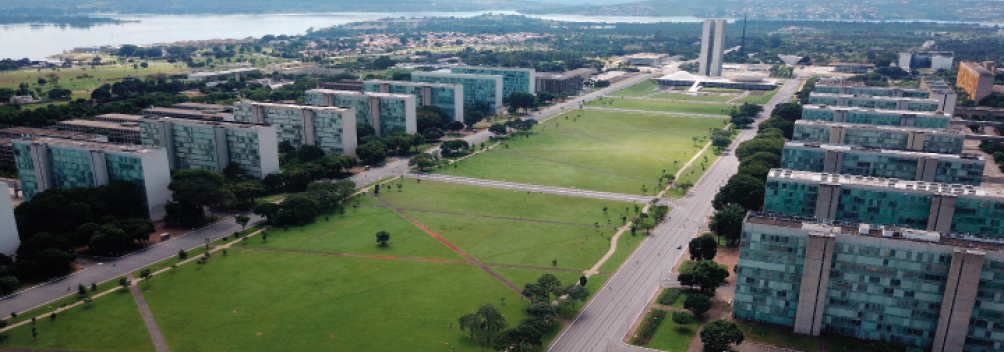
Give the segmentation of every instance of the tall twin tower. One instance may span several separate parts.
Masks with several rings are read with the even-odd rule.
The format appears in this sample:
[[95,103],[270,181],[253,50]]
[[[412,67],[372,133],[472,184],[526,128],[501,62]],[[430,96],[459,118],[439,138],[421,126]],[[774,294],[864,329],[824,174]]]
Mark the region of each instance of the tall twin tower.
[[726,24],[726,19],[706,19],[704,23],[701,50],[699,61],[699,74],[707,76],[721,76],[722,68],[724,37],[724,31]]

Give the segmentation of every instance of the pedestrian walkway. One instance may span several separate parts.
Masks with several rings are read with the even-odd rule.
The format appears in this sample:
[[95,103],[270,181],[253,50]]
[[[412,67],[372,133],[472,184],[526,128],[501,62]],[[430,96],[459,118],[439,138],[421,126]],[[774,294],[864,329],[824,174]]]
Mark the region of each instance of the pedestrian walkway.
[[[168,352],[170,351],[166,342],[141,291],[139,281],[136,284],[130,285],[129,289],[137,304],[141,315],[148,330],[157,352]],[[126,277],[134,281],[135,279],[131,273],[128,273]]]
[[405,211],[411,211],[432,213],[472,217],[488,218],[502,220],[517,221],[541,223],[574,226],[613,229],[617,229],[617,227],[594,224],[587,224],[563,222],[546,220],[541,220],[525,218],[495,216],[489,215],[465,213],[443,211],[435,210],[412,208],[393,208],[384,206],[368,205],[363,205],[361,204],[357,206],[380,208],[395,209]]
[[[630,202],[647,204],[657,198],[652,196],[633,195],[616,193],[546,186],[491,180],[417,172],[413,172],[403,176],[407,178],[421,179],[479,186],[542,193],[589,198]],[[672,206],[679,200],[659,198],[658,204]]]

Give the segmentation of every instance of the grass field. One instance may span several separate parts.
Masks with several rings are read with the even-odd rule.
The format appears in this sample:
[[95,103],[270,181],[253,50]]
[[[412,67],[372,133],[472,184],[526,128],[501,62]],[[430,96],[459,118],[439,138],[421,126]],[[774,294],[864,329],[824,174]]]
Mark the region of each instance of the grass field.
[[713,115],[728,115],[733,106],[728,105],[703,103],[672,102],[653,100],[628,99],[613,98],[607,97],[587,102],[584,106],[621,109],[674,112]]
[[659,86],[654,81],[650,80],[646,80],[636,84],[619,90],[609,94],[611,96],[621,96],[636,97],[643,96],[659,92],[655,89]]
[[[206,265],[187,265],[154,279],[144,293],[172,350],[189,351],[294,351],[453,351],[479,351],[473,340],[457,328],[457,319],[487,303],[499,304],[505,299],[500,309],[511,326],[527,317],[527,302],[475,266],[302,254],[234,250],[227,258],[215,257]],[[554,328],[544,341],[552,339],[558,329]]]
[[722,102],[726,102],[736,97],[737,96],[709,95],[692,95],[680,93],[662,93],[647,97],[649,99],[657,99],[678,100],[701,101]]
[[672,321],[671,317],[674,312],[670,312],[662,323],[646,347],[663,351],[678,352],[686,352],[688,349],[694,337],[700,329],[700,323],[696,322],[684,325],[678,324]]
[[[35,324],[26,324],[7,332],[9,340],[4,343],[4,347],[32,349],[119,352],[151,352],[155,351],[152,341],[133,298],[128,290],[120,290],[96,299],[90,305],[74,307],[59,314],[55,320],[47,318],[38,319]],[[38,341],[33,341],[31,328],[37,329]]]
[[747,103],[758,104],[763,105],[769,103],[772,98],[776,95],[780,88],[779,86],[773,90],[764,92],[762,91],[752,91],[759,95],[754,95],[752,94],[736,102],[741,103]]
[[592,110],[576,110],[549,120],[534,128],[534,134],[528,138],[518,137],[506,139],[500,147],[459,162],[456,168],[434,169],[433,173],[552,186],[631,194],[655,195],[659,186],[658,177],[664,173],[675,174],[702,146],[692,140],[691,136],[708,136],[710,129],[723,127],[726,122],[722,119]]
[[[48,74],[54,74],[59,77],[58,86],[72,90],[86,90],[93,89],[105,83],[112,83],[130,75],[148,75],[158,73],[178,72],[186,70],[175,65],[151,65],[147,68],[118,67],[78,68],[62,68],[57,71],[50,69],[43,69],[39,71],[22,70],[0,74],[0,88],[11,88],[16,89],[21,82],[28,82],[32,89],[38,87],[37,82],[39,78],[49,79]],[[54,86],[50,82],[43,87],[43,92],[47,91]],[[78,78],[85,75],[90,76]]]

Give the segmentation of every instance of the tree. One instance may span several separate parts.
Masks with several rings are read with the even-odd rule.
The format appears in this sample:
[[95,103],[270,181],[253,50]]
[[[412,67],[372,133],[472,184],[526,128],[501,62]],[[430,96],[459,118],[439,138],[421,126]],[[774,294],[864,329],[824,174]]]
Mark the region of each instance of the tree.
[[688,295],[684,303],[684,308],[692,312],[696,317],[700,317],[709,310],[710,310],[712,303],[709,295],[693,293]]
[[178,256],[179,259],[182,260],[186,260],[188,257],[188,253],[183,249],[179,249]]
[[438,128],[430,128],[426,130],[425,131],[422,135],[426,140],[438,140],[444,137],[446,135],[445,134],[442,129]]
[[130,237],[123,230],[112,224],[106,224],[99,229],[90,240],[88,245],[93,252],[105,255],[111,255],[120,254],[129,247],[132,242]]
[[304,224],[313,220],[320,213],[320,204],[315,200],[307,196],[299,194],[294,194],[286,197],[279,205],[278,211],[273,215],[276,225]]
[[460,330],[468,329],[470,332],[470,337],[473,338],[473,333],[481,328],[481,320],[476,313],[474,313],[465,315],[458,319],[458,322]]
[[274,222],[275,216],[281,208],[278,204],[272,203],[262,203],[255,206],[253,210],[253,213],[259,216],[265,217],[268,222]]
[[793,138],[794,122],[785,119],[779,116],[775,116],[761,122],[758,126],[759,131],[772,128],[777,129],[782,131],[784,135],[784,138],[789,139]]
[[678,280],[682,286],[687,286],[691,288],[695,285],[694,275],[689,272],[683,272],[685,273],[680,273],[678,276]]
[[71,241],[73,245],[78,247],[85,246],[89,243],[91,238],[101,227],[97,224],[89,222],[79,225],[75,231]]
[[463,122],[457,121],[451,121],[445,125],[445,128],[450,131],[455,133],[459,131],[465,127]]
[[420,171],[424,171],[424,169],[432,167],[436,165],[434,158],[431,154],[426,153],[422,153],[414,156],[410,159],[408,163],[409,167],[418,167]]
[[245,215],[239,215],[235,216],[235,222],[240,225],[242,226],[242,230],[246,228],[246,226],[250,220],[250,217],[249,217]]
[[477,314],[482,319],[485,330],[491,332],[497,332],[506,328],[507,324],[506,320],[497,307],[491,304],[486,304],[480,307]]
[[681,330],[686,325],[693,323],[695,319],[693,315],[682,312],[673,312],[672,317],[672,321],[680,326]]
[[[20,285],[20,281],[14,276],[4,276],[0,278],[0,294],[6,295],[15,291]],[[16,315],[11,316],[16,318]]]
[[493,124],[489,127],[489,132],[499,136],[503,136],[507,134],[507,129],[504,125],[497,123]]
[[741,174],[734,174],[725,185],[721,187],[711,203],[716,210],[721,210],[730,205],[736,204],[745,209],[752,210],[759,210],[763,205],[765,194],[765,187],[763,181],[752,176]]
[[742,160],[755,154],[761,152],[766,152],[777,155],[782,155],[785,141],[784,139],[754,139],[741,143],[736,149],[735,155],[738,159]]
[[443,142],[439,147],[447,154],[454,154],[460,151],[468,149],[470,147],[467,141],[460,139],[454,139],[456,140],[451,140]]
[[710,234],[705,234],[697,238],[691,240],[688,246],[691,260],[713,260],[717,253],[718,244]]
[[339,206],[340,202],[355,192],[356,188],[355,182],[348,180],[343,180],[336,182],[313,182],[307,186],[307,194],[316,201],[317,201],[320,207],[325,209]]
[[548,300],[550,297],[550,292],[543,286],[539,284],[528,283],[525,284],[522,292],[524,296],[526,296],[531,299],[531,303],[537,302],[539,300]]
[[747,211],[737,204],[732,204],[715,213],[712,217],[709,227],[717,236],[727,238],[730,244],[736,242],[740,237],[742,229],[742,224]]
[[692,276],[694,284],[700,287],[702,290],[712,292],[724,282],[726,278],[730,275],[728,269],[710,260],[703,260],[697,262],[697,263],[690,272]]
[[731,144],[731,140],[729,138],[721,136],[717,136],[712,139],[712,146],[716,148],[716,150],[720,152],[722,150],[726,148]]
[[706,350],[713,352],[721,352],[728,351],[733,344],[738,345],[744,341],[744,335],[742,331],[735,322],[719,319],[717,319],[705,325],[700,334],[701,340],[705,345]]
[[380,246],[385,247],[389,245],[387,244],[390,239],[390,235],[388,232],[384,231],[378,231],[376,234],[376,239]]
[[145,269],[141,271],[140,276],[147,284],[147,287],[149,287],[149,280],[152,276],[150,269]]
[[569,287],[565,288],[566,300],[570,301],[573,306],[573,310],[575,307],[575,302],[586,302],[591,294],[589,290],[582,285],[574,285],[574,284]]
[[384,160],[387,155],[387,147],[382,143],[378,141],[371,141],[357,148],[356,153],[357,155],[363,162],[371,165],[376,164]]
[[302,162],[311,162],[319,159],[325,156],[325,152],[317,146],[312,145],[304,144],[297,151],[297,158]]
[[550,322],[552,320],[557,316],[557,311],[556,307],[548,302],[535,302],[530,305],[527,309],[527,313],[536,318],[544,319]]
[[481,121],[485,118],[485,114],[480,111],[471,109],[467,109],[464,111],[463,122],[468,128],[473,129],[476,124]]
[[777,104],[771,113],[771,117],[779,117],[785,120],[792,122],[796,121],[801,119],[803,109],[801,104],[797,102],[791,102],[783,104]]
[[[234,194],[224,187],[225,179],[220,173],[203,169],[192,169],[188,170],[172,172],[172,180],[168,187],[173,193],[173,203],[192,209],[193,214],[196,210],[204,217],[203,208],[207,206],[221,205],[234,199]],[[179,214],[172,214],[169,210],[168,214],[173,220],[181,222],[183,226],[190,225],[200,225],[206,222],[204,218],[199,219],[177,218]]]

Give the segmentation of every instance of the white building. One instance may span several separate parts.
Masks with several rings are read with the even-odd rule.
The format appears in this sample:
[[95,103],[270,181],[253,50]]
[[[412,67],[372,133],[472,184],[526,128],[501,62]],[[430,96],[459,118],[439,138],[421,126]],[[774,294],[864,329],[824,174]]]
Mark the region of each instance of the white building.
[[20,243],[19,236],[13,212],[13,208],[11,200],[8,194],[8,186],[5,182],[0,182],[0,188],[4,193],[0,198],[0,253],[9,256],[14,256]]
[[952,68],[954,56],[953,52],[911,52],[909,53],[901,53],[898,64],[900,68],[909,71],[921,69],[930,69],[937,70],[941,69],[948,70]]
[[628,55],[624,57],[629,63],[633,65],[646,66],[657,66],[669,62],[669,55],[665,54],[647,53],[639,53],[637,54]]

